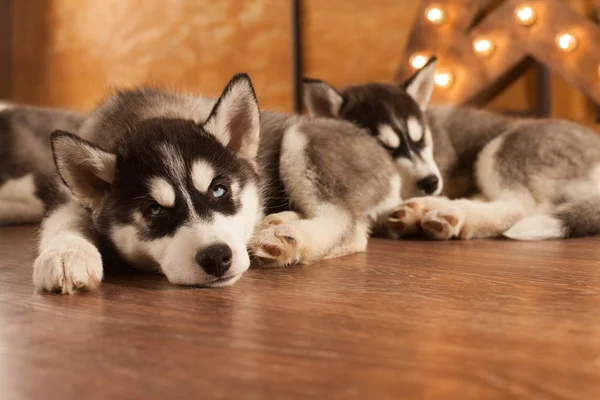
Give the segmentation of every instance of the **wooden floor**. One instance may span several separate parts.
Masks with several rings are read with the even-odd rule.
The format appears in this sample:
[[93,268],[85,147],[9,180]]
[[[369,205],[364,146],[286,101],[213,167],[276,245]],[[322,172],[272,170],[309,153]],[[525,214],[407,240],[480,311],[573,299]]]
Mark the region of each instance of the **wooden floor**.
[[367,253],[307,266],[276,270],[252,270],[235,286],[222,289],[189,289],[171,285],[161,276],[123,275],[109,277],[98,292],[70,297],[33,293],[30,277],[35,250],[34,227],[0,228],[0,399],[207,399],[211,398],[256,399],[310,398],[321,399],[377,399],[424,398],[455,399],[520,398],[600,399],[600,239],[523,243],[503,241],[446,242],[373,240]]

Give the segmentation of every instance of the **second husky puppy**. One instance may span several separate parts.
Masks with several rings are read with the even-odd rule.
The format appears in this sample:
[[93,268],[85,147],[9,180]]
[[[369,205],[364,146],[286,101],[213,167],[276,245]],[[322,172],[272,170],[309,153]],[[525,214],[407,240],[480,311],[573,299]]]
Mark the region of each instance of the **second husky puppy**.
[[[370,130],[396,161],[403,178],[403,194],[405,198],[440,192],[448,197],[423,197],[410,199],[390,218],[389,225],[399,235],[411,234],[422,227],[429,236],[437,239],[490,237],[502,235],[513,239],[530,240],[582,236],[600,233],[600,136],[593,131],[571,122],[555,120],[516,119],[480,110],[427,105],[434,85],[435,57],[402,86],[387,84],[372,84],[349,87],[340,92],[322,81],[309,80],[305,82],[306,101],[311,114],[332,116],[351,121]],[[419,171],[427,163],[436,179],[425,179]],[[478,193],[482,201],[466,199],[450,200]],[[433,159],[422,153],[423,147],[432,151]]]
[[[377,219],[399,205],[400,178],[391,160],[375,140],[351,123],[330,119],[296,117],[274,112],[260,112],[250,80],[246,75],[237,75],[227,86],[218,100],[180,95],[151,89],[143,89],[120,92],[109,98],[84,121],[77,134],[59,131],[51,135],[53,154],[63,185],[42,224],[40,254],[35,262],[33,278],[36,288],[67,293],[95,287],[103,276],[102,252],[111,249],[135,266],[159,269],[174,283],[189,285],[222,286],[234,283],[250,265],[246,245],[267,266],[284,266],[354,253],[365,249],[370,228]],[[271,214],[254,228],[266,212]]]

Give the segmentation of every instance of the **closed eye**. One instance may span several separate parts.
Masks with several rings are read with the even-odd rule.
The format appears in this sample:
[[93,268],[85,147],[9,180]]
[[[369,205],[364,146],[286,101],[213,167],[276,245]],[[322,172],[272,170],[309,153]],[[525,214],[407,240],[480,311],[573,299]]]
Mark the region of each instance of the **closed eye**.
[[424,130],[423,126],[419,121],[419,120],[413,117],[409,117],[407,121],[407,131],[409,137],[413,143],[420,143],[423,138],[424,134]]
[[399,148],[402,143],[401,135],[393,129],[391,125],[387,124],[382,124],[378,126],[378,133],[377,137],[382,144],[389,149],[395,149]]

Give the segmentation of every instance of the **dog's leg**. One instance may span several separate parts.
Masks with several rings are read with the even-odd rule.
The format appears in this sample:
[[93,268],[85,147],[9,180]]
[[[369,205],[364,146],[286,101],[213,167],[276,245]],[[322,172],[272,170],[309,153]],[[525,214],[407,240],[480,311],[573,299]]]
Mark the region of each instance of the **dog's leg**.
[[435,204],[425,199],[412,199],[410,203],[417,203],[422,216],[420,226],[427,235],[435,239],[444,240],[453,238],[466,239],[497,237],[501,235],[517,221],[529,214],[527,208],[519,202],[514,200],[497,200],[489,202],[482,202],[464,199],[458,200],[445,200]]
[[445,209],[451,207],[453,201],[447,198],[443,197],[428,196],[426,197],[414,198],[405,202],[389,216],[387,223],[388,229],[392,232],[394,236],[401,237],[411,235],[420,231],[421,227],[421,222],[424,216],[432,209]]
[[264,222],[260,224],[254,235],[251,246],[252,253],[260,259],[262,265],[267,267],[286,266],[311,262],[319,259],[336,257],[364,250],[367,244],[368,226],[366,222],[356,222],[347,211],[340,207],[330,204],[322,204],[313,209],[308,218],[302,219],[298,214],[286,212],[272,215],[266,218]]
[[7,180],[0,185],[0,225],[4,225],[26,223],[31,223],[40,221],[44,212],[44,204],[35,194],[36,186],[33,174],[30,174],[19,178]]
[[393,213],[388,220],[388,226],[400,236],[405,236],[421,229],[429,236],[435,239],[444,240],[453,238],[466,239],[493,237],[499,236],[509,228],[518,220],[527,215],[527,208],[517,201],[507,200],[498,200],[487,202],[466,199],[452,200],[440,197],[423,197],[409,200]]
[[94,235],[91,228],[92,222],[87,212],[74,202],[70,202],[60,206],[49,215],[42,223],[41,238],[39,249],[39,255],[34,263],[33,282],[36,290],[59,291],[65,294],[71,294],[80,289],[89,290],[96,288],[103,277],[102,258],[94,242]]
[[[365,250],[368,234],[367,210],[352,210],[350,206],[343,206],[344,199],[337,198],[333,187],[335,179],[330,178],[324,182],[317,172],[328,166],[320,164],[316,166],[307,154],[317,156],[319,151],[330,151],[317,146],[310,147],[310,136],[293,127],[286,132],[283,140],[280,162],[280,175],[291,203],[300,214],[285,212],[268,216],[258,227],[251,242],[250,249],[262,262],[264,266],[281,266],[312,262],[320,259],[340,256]],[[346,197],[359,195],[346,193]]]
[[6,200],[0,199],[0,225],[25,224],[37,222],[42,219],[44,207],[42,202],[34,198],[28,198],[21,201],[15,200]]

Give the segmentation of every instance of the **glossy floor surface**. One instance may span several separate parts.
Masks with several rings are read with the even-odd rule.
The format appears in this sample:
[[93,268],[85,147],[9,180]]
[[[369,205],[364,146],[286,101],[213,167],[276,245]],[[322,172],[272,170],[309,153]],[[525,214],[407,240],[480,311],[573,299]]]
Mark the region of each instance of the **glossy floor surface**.
[[73,296],[32,293],[31,264],[35,255],[35,227],[0,228],[0,390],[2,399],[210,399],[214,398],[251,399],[315,398],[320,399],[398,399],[402,398],[477,399],[499,398],[600,399],[600,239],[523,243],[504,241],[445,242],[373,240],[365,253],[307,266],[275,270],[252,270],[235,286],[222,289],[192,289],[173,286],[159,275],[110,275],[97,292]]

